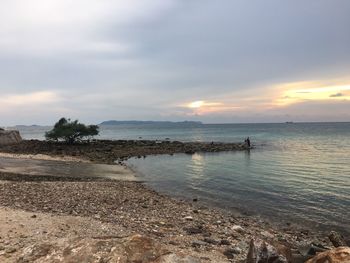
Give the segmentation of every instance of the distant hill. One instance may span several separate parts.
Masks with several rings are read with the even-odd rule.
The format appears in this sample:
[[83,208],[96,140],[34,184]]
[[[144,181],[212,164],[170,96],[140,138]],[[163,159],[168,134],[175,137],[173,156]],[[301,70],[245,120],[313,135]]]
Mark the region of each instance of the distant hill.
[[180,122],[162,121],[139,121],[133,120],[129,121],[125,121],[107,120],[109,121],[104,121],[98,125],[202,125],[202,122],[196,121],[184,121]]

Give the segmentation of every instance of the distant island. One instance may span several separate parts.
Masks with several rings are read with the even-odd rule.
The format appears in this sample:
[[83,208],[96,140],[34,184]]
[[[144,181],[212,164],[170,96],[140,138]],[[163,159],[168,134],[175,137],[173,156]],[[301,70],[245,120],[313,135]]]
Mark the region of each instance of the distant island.
[[132,120],[126,121],[108,120],[109,121],[104,121],[98,125],[202,125],[203,123],[199,121],[183,121],[179,122],[165,121],[140,121]]

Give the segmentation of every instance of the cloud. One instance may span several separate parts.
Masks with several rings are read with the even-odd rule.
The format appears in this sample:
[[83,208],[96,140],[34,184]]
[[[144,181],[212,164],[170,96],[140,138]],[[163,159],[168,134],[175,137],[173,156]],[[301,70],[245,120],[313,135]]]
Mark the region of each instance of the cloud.
[[[104,1],[90,0],[3,0],[0,6],[0,82],[1,102],[16,113],[21,105],[29,105],[42,115],[12,114],[14,119],[26,118],[28,122],[51,122],[56,115],[64,113],[89,122],[99,122],[105,119],[180,119],[200,117],[208,120],[216,113],[214,120],[218,122],[230,119],[231,114],[239,119],[244,116],[257,121],[266,118],[261,115],[272,108],[313,101],[314,93],[309,91],[314,85],[306,85],[302,88],[278,86],[282,83],[319,82],[326,87],[347,84],[350,65],[350,36],[348,28],[350,2],[343,0],[309,1],[283,1],[273,0],[248,2],[243,0],[234,1],[224,0],[219,3],[211,1],[156,0],[132,1],[108,0]],[[44,110],[45,99],[39,102],[29,95],[44,91],[55,94],[55,100],[47,96],[48,104],[53,105],[57,113]],[[330,96],[339,92],[346,95],[340,98],[347,99],[346,91],[335,89],[321,93],[328,99],[341,100]],[[194,109],[178,106],[200,100],[208,104]],[[298,91],[284,94],[285,90]],[[272,122],[274,117],[266,113]],[[296,109],[290,108],[290,115]],[[333,109],[336,116],[339,109]]]
[[328,97],[334,98],[332,97],[341,97],[345,95],[342,93],[337,93],[336,94],[332,94]]

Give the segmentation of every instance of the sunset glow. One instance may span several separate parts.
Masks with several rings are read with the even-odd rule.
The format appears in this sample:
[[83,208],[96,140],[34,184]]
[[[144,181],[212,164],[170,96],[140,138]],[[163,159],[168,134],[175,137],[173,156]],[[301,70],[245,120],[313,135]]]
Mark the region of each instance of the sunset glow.
[[313,87],[303,88],[303,84],[299,87],[295,87],[295,84],[293,88],[284,90],[280,98],[275,102],[279,106],[284,106],[301,102],[306,101],[323,101],[342,100],[346,100],[350,99],[350,85],[345,85],[323,86],[317,86]]

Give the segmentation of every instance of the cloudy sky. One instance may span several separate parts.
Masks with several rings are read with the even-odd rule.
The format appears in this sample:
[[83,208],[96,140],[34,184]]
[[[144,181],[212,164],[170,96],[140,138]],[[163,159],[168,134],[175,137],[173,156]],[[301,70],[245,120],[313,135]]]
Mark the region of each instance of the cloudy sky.
[[350,121],[350,0],[221,0],[217,1],[207,0],[74,0],[0,0],[0,125],[27,124],[51,124],[62,116],[77,118],[84,122],[95,123],[108,119],[127,120],[201,120],[208,123],[237,122],[324,121]]

